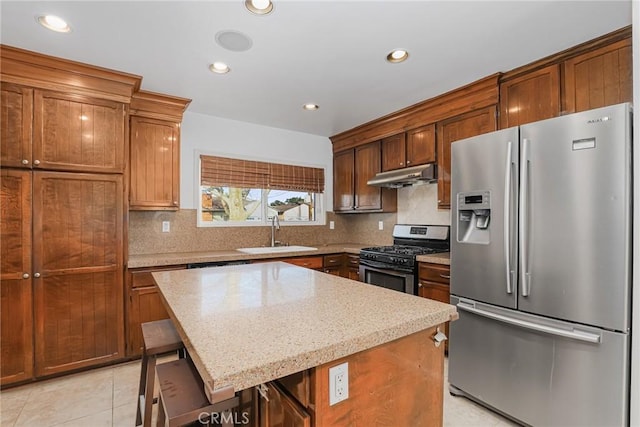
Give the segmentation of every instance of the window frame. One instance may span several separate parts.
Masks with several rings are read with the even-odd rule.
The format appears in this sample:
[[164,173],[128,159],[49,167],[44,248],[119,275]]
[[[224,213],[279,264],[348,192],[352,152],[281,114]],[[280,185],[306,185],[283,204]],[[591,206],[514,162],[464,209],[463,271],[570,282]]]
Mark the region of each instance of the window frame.
[[[261,191],[262,208],[262,221],[202,221],[202,214],[201,166],[200,155],[206,155],[237,158],[238,154],[207,153],[196,151],[195,156],[196,167],[195,170],[196,185],[195,198],[197,214],[197,228],[224,227],[258,227],[271,226],[272,216],[268,216],[268,191],[264,191],[272,189],[256,189]],[[284,227],[297,226],[322,226],[326,225],[326,189],[324,193],[315,193],[316,215],[316,220],[312,221],[280,221],[280,226]],[[282,163],[282,161],[247,157],[248,160],[278,163]],[[316,165],[297,163],[295,165],[312,167],[324,169],[326,174],[326,166],[314,164]]]

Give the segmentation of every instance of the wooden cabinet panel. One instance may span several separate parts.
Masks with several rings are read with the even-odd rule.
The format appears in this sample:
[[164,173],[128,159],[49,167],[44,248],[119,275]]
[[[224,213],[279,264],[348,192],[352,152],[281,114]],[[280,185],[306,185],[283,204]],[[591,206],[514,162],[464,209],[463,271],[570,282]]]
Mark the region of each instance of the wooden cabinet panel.
[[451,144],[458,140],[482,134],[496,130],[496,107],[492,106],[458,116],[444,121],[437,124],[437,141],[438,157],[437,161],[438,171],[438,208],[450,208],[450,200]]
[[406,167],[406,138],[404,133],[381,139],[382,149],[382,171],[387,171]]
[[[419,296],[450,304],[450,266],[438,264],[426,263],[419,263],[419,288],[418,292]],[[445,333],[449,338],[449,322],[445,322]],[[448,339],[445,343],[445,351],[448,351]]]
[[311,417],[300,404],[293,399],[274,382],[266,384],[265,392],[266,396],[259,396],[260,427],[311,427]]
[[448,285],[450,281],[450,266],[446,265],[428,263],[424,263],[420,262],[419,265],[419,276],[420,280],[442,283]]
[[179,209],[179,156],[180,136],[178,123],[142,117],[131,117],[131,133],[130,156],[131,171],[130,210],[160,209],[173,210]]
[[141,328],[141,324],[147,322],[170,318],[165,308],[158,290],[155,286],[151,287],[131,289],[128,313],[127,356],[137,356],[142,355],[144,345]]
[[31,231],[31,173],[27,171],[8,170],[2,169],[1,173],[0,188],[0,248],[1,263],[0,280],[0,349],[1,353],[0,366],[0,384],[4,385],[30,379],[33,375],[33,332],[31,244],[32,240]]
[[560,66],[555,64],[504,82],[500,83],[500,128],[502,129],[549,118],[558,116],[560,112]]
[[58,170],[118,173],[124,173],[125,132],[125,104],[116,102],[69,94],[35,90],[34,98],[33,163],[37,168]]
[[382,210],[381,188],[367,185],[367,182],[381,171],[381,159],[380,142],[376,141],[356,148],[355,151],[355,210]]
[[632,54],[631,39],[629,38],[564,61],[564,84],[563,111],[567,113],[577,112],[632,101]]
[[294,258],[272,259],[268,261],[280,261],[307,268],[313,269],[317,269],[321,270],[323,267],[323,257],[296,257]]
[[406,132],[406,166],[412,166],[435,162],[436,160],[436,127],[435,123],[412,130]]
[[32,129],[33,107],[33,90],[17,85],[2,82],[0,100],[2,109],[0,119],[0,130],[0,163],[2,166],[21,167],[31,167],[32,157]]
[[124,356],[123,285],[123,184],[121,175],[104,175],[72,173],[38,172],[34,174],[33,194],[34,229],[33,258],[34,272],[41,276],[34,281],[36,376],[47,375],[110,361]]
[[354,168],[355,164],[354,150],[353,149],[334,154],[333,163],[334,187],[334,204],[333,208],[335,212],[347,211],[351,211],[355,208],[354,189],[354,184],[355,172]]
[[308,408],[310,404],[310,390],[311,376],[309,370],[304,370],[279,379],[277,380],[278,384],[300,403],[303,408]]

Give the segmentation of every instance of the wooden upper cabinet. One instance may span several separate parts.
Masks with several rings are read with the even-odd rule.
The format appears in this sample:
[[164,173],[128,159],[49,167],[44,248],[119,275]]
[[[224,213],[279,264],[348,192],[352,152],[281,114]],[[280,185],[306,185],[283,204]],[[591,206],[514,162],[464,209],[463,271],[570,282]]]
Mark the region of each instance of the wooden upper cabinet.
[[502,129],[558,116],[560,112],[560,68],[559,64],[555,64],[500,83],[500,128]]
[[180,164],[180,128],[183,114],[191,100],[152,92],[141,91],[134,93],[131,103],[131,130],[130,158],[131,172],[130,193],[129,197],[131,210],[179,210]]
[[31,244],[32,240],[31,203],[31,172],[22,170],[1,169],[0,215],[2,219],[0,223],[0,260],[1,264],[0,281],[0,325],[1,329],[0,340],[1,357],[0,362],[0,384],[4,385],[30,379],[33,375],[33,328]]
[[0,120],[2,124],[0,132],[0,166],[25,167],[30,168],[32,160],[32,138],[33,100],[33,90],[29,88],[3,82],[1,85],[1,100],[2,114]]
[[388,137],[381,140],[382,148],[382,171],[389,171],[406,167],[406,137],[404,133],[399,134]]
[[355,210],[382,210],[381,187],[370,186],[366,183],[381,171],[381,159],[380,140],[355,148]]
[[355,164],[354,149],[344,151],[334,154],[333,163],[333,179],[334,181],[333,208],[335,212],[351,211],[355,208],[354,190]]
[[124,215],[123,176],[118,174],[89,174],[39,171],[33,174],[33,250],[36,376],[43,376],[112,361],[124,357],[123,279],[124,275],[123,250],[123,221]]
[[406,132],[406,166],[412,166],[435,162],[436,160],[436,124],[430,124]]
[[563,112],[572,113],[632,101],[632,44],[631,37],[569,59],[564,62],[564,81]]
[[125,133],[125,125],[126,119],[125,104],[118,102],[71,94],[66,94],[35,89],[34,96],[33,166],[39,169],[112,173],[124,173]]
[[456,141],[496,130],[496,107],[492,106],[458,116],[438,123],[437,126],[437,138],[438,156],[437,160],[438,172],[438,208],[450,208],[451,184],[450,180],[451,164],[451,144]]
[[432,124],[385,138],[381,140],[382,148],[382,170],[387,171],[429,163],[435,162],[436,158],[435,153],[435,124]]
[[131,145],[130,152],[131,170],[130,209],[135,210],[154,209],[179,209],[179,185],[180,181],[179,158],[179,123],[170,122],[142,117],[131,117]]

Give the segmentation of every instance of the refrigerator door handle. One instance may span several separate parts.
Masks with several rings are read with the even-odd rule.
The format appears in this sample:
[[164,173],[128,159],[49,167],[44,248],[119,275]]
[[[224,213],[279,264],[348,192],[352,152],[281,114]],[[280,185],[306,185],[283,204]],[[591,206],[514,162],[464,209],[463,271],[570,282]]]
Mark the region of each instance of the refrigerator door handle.
[[506,272],[506,288],[507,294],[512,294],[513,290],[511,276],[511,213],[511,205],[512,167],[512,143],[510,140],[507,145],[507,149],[505,173],[504,211],[504,244]]
[[567,330],[551,326],[536,323],[484,310],[477,308],[473,305],[460,301],[456,306],[458,309],[498,321],[516,326],[549,334],[591,343],[597,344],[601,342],[601,335],[579,330]]
[[528,241],[527,228],[528,230],[528,203],[529,181],[528,183],[529,167],[528,153],[529,139],[523,138],[521,161],[520,165],[521,171],[521,175],[520,180],[521,184],[520,199],[520,216],[519,220],[520,236],[520,269],[521,275],[520,279],[522,292],[521,293],[524,298],[530,296],[530,286],[528,269],[527,267],[528,257],[527,253]]

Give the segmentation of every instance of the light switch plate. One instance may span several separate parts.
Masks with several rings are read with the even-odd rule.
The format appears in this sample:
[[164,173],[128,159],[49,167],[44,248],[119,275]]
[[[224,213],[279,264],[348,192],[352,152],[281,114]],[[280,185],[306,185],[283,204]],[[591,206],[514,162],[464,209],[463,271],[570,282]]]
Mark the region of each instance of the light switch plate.
[[333,405],[347,399],[349,395],[349,386],[348,363],[346,362],[329,369],[329,406]]
[[329,227],[331,230],[335,229],[335,222],[333,221],[329,221]]
[[167,233],[170,232],[170,221],[162,221],[162,231],[163,233]]
[[383,230],[384,229],[384,225],[383,221],[379,221],[378,224],[378,228],[379,230]]

